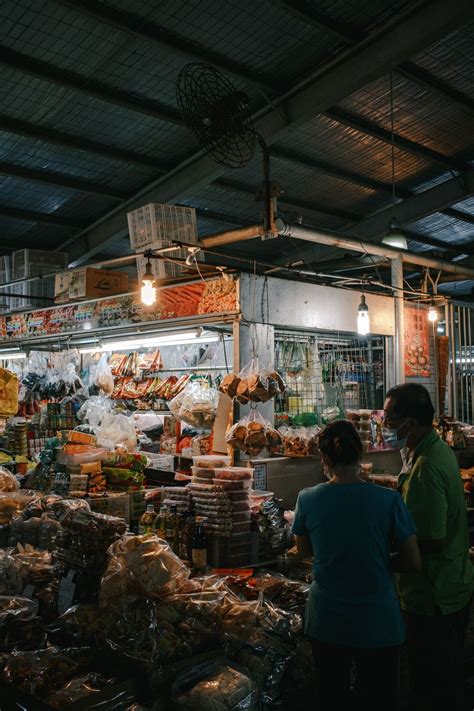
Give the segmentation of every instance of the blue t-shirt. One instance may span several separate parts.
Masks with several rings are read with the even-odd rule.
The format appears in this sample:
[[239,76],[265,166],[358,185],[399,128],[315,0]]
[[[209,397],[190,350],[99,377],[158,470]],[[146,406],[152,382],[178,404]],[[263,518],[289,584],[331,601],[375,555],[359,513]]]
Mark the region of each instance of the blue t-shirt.
[[295,535],[308,535],[314,551],[313,578],[306,611],[305,629],[309,636],[325,643],[361,648],[373,648],[400,645],[404,640],[404,627],[390,565],[390,544],[399,544],[416,532],[412,517],[398,492],[369,483],[357,482],[348,484],[323,483],[299,493],[292,530]]

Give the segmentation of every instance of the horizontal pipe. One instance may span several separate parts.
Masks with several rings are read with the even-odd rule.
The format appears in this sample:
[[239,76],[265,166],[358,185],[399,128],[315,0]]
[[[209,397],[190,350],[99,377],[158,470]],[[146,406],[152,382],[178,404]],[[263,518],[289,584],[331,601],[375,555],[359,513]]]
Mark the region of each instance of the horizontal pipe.
[[463,267],[451,262],[428,257],[406,250],[368,241],[364,241],[335,232],[326,230],[309,228],[301,225],[291,225],[278,218],[277,227],[279,235],[343,249],[382,257],[388,259],[394,259],[401,256],[404,263],[413,264],[456,275],[461,279],[474,279],[474,268]]
[[200,243],[204,249],[219,246],[226,245],[263,236],[265,233],[264,226],[259,224],[214,234],[209,236],[205,236],[201,238]]

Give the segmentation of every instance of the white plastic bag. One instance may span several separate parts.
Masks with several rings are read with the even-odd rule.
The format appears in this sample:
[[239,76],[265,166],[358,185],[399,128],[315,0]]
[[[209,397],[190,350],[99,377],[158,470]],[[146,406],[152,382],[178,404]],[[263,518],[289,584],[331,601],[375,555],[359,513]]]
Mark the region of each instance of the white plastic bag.
[[114,389],[114,380],[111,369],[107,361],[107,356],[103,353],[97,365],[95,375],[95,383],[106,395],[111,395]]

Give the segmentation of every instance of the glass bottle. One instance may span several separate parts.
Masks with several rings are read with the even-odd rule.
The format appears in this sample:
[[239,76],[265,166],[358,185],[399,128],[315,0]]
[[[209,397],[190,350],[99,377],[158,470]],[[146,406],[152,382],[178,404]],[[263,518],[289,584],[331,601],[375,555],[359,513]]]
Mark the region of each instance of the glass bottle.
[[167,508],[165,505],[161,505],[158,517],[157,518],[155,526],[156,535],[161,539],[166,541],[166,528]]
[[165,533],[166,539],[171,547],[172,546],[174,531],[174,523],[177,516],[177,505],[171,505],[169,511],[168,509],[167,515],[165,521]]
[[138,527],[138,531],[139,535],[143,535],[148,534],[154,532],[155,524],[157,517],[153,504],[148,504],[146,510],[142,515],[139,521]]
[[192,540],[192,560],[193,568],[198,571],[201,571],[207,567],[207,556],[208,542],[204,530],[203,521],[202,517],[196,517],[196,522],[195,531]]

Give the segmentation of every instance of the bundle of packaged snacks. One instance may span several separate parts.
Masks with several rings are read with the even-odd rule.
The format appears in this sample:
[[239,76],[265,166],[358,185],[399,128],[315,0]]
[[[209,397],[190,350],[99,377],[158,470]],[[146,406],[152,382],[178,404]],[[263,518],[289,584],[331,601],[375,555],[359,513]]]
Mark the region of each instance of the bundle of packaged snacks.
[[20,488],[17,480],[13,474],[3,467],[0,467],[0,491],[5,493],[17,491]]
[[17,649],[23,651],[42,648],[46,646],[46,634],[38,616],[38,602],[25,597],[17,596],[1,596],[0,601],[0,650],[7,653]]
[[37,492],[31,492],[24,490],[19,491],[13,491],[6,493],[0,491],[0,525],[8,525],[13,515],[22,511],[32,500],[37,494]]
[[199,382],[190,382],[180,393],[169,402],[169,408],[176,419],[183,421],[195,427],[203,429],[211,429],[215,419],[219,395],[217,389],[203,387]]
[[147,463],[147,459],[145,455],[138,453],[115,453],[103,462],[102,470],[107,479],[108,487],[116,489],[137,489],[142,488],[145,480],[144,473]]
[[26,691],[32,695],[41,698],[47,697],[64,686],[70,679],[89,666],[92,656],[91,648],[60,649],[56,647],[47,647],[49,648],[27,652],[11,652],[3,672],[2,678],[4,682],[9,683]]
[[318,455],[318,435],[320,430],[316,427],[308,428],[289,428],[282,427],[278,431],[282,438],[282,455],[290,457],[303,457]]
[[277,395],[285,392],[286,386],[280,375],[273,369],[260,367],[257,359],[253,359],[250,364],[243,368],[238,375],[233,374],[229,374],[224,377],[220,385],[219,390],[230,397],[235,398],[242,404],[246,404],[249,402],[266,402]]
[[258,456],[266,447],[270,453],[277,453],[281,445],[281,435],[273,427],[270,422],[266,420],[256,411],[252,410],[249,415],[243,418],[228,431],[226,435],[226,442],[253,457]]
[[67,511],[61,519],[61,542],[63,547],[73,547],[77,550],[95,550],[100,549],[105,550],[127,531],[127,523],[122,519],[98,513],[88,510],[79,509]]
[[214,660],[194,667],[178,676],[173,685],[173,700],[176,708],[185,711],[199,711],[205,708],[214,711],[230,711],[243,708],[247,711],[256,711],[258,707],[258,691],[248,672],[245,668],[237,668],[227,660]]
[[185,587],[190,571],[165,542],[154,535],[124,537],[114,543],[108,551],[108,565],[102,580],[100,598],[101,605],[105,607],[123,600],[125,596],[142,596],[150,598],[162,597],[181,588]]

